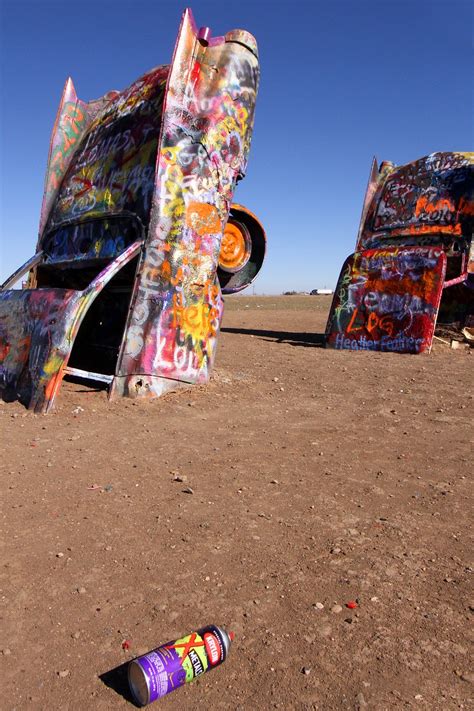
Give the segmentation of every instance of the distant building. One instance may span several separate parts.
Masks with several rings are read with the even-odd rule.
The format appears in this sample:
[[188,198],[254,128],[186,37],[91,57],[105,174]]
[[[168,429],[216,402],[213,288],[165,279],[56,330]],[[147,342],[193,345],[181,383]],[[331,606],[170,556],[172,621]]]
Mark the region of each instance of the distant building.
[[310,292],[310,295],[329,295],[333,294],[333,290],[329,289],[315,289]]

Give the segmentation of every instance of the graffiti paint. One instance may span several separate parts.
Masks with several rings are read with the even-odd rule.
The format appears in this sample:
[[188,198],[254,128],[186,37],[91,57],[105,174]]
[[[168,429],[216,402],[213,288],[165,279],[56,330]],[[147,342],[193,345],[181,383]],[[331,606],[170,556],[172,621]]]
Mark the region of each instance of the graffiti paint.
[[438,234],[460,237],[470,246],[474,199],[473,189],[474,181],[474,153],[435,153],[399,168],[389,163],[383,163],[378,174],[372,170],[368,188],[369,204],[365,212],[362,228],[357,245],[357,250],[387,245],[395,238],[399,246],[407,245],[411,236],[431,235],[433,245]]
[[413,248],[395,249],[369,250],[353,254],[345,263],[336,291],[337,297],[333,302],[326,333],[327,344],[337,349],[392,351],[407,353],[420,353],[430,349],[442,288],[446,265],[446,256],[440,248]]
[[84,291],[57,289],[32,289],[0,291],[0,352],[3,356],[0,365],[0,394],[5,401],[18,400],[38,412],[49,411],[62,380],[77,332],[88,309],[110,279],[137,254],[141,246],[139,241],[128,247],[118,258],[110,263]]
[[126,337],[119,360],[117,377],[113,386],[114,392],[129,394],[158,394],[183,382],[206,382],[215,358],[217,338],[223,306],[217,275],[217,268],[221,242],[237,179],[244,174],[248,156],[259,75],[255,41],[245,32],[236,41],[232,33],[209,43],[200,43],[191,14],[185,13],[168,82],[149,231],[140,279],[134,293]]
[[148,219],[153,191],[158,137],[160,131],[162,106],[168,72],[168,67],[160,67],[142,77],[124,92],[115,94],[97,114],[85,137],[74,154],[64,176],[48,221],[47,230],[79,217],[108,214],[126,211],[132,212],[144,222]]
[[[332,347],[346,349],[389,350],[414,353],[429,351],[443,293],[441,309],[452,318],[466,316],[473,308],[472,285],[469,276],[473,243],[474,153],[435,153],[400,168],[384,161],[378,170],[375,161],[372,166],[364,204],[355,253],[344,264],[335,294],[327,326],[327,344]],[[447,289],[455,285],[460,287],[457,291]]]
[[[25,266],[30,269],[27,289],[17,292],[7,290],[24,267],[5,283],[0,300],[0,391],[7,400],[17,397],[39,412],[50,408],[72,354],[72,370],[95,375],[92,355],[108,350],[95,368],[98,381],[111,382],[110,395],[155,396],[186,383],[206,382],[212,368],[223,310],[221,279],[224,292],[244,288],[255,277],[263,261],[264,228],[249,229],[253,252],[231,285],[218,267],[222,236],[230,213],[236,181],[246,173],[259,75],[258,55],[255,39],[242,29],[214,38],[208,28],[197,30],[189,9],[183,16],[172,64],[152,69],[123,91],[113,91],[90,103],[78,100],[71,79],[66,82],[51,139],[37,253]],[[80,325],[84,324],[76,348],[74,344]],[[260,224],[248,211],[251,226]]]

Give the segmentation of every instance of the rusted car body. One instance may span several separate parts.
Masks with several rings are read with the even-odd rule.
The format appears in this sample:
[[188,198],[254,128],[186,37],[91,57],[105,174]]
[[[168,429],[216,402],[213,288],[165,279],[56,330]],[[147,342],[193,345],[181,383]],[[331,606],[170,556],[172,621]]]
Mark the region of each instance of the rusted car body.
[[379,169],[374,159],[365,198],[355,252],[344,263],[335,292],[326,330],[326,345],[338,349],[392,351],[406,353],[430,352],[436,322],[465,324],[474,315],[474,153],[439,152],[400,167],[384,161]]
[[[0,390],[4,400],[18,399],[39,413],[50,410],[63,377],[68,374],[108,383],[110,396],[156,396],[185,384],[206,382],[213,364],[223,309],[222,293],[231,293],[247,286],[259,272],[265,253],[265,232],[256,217],[244,207],[231,203],[236,182],[244,176],[248,159],[259,76],[258,52],[254,37],[244,30],[232,30],[222,37],[212,37],[208,27],[197,29],[190,10],[184,12],[171,65],[153,68],[125,90],[110,92],[100,99],[87,103],[78,99],[71,79],[66,82],[51,140],[36,255],[3,284],[0,294]],[[28,272],[27,288],[10,288]]]

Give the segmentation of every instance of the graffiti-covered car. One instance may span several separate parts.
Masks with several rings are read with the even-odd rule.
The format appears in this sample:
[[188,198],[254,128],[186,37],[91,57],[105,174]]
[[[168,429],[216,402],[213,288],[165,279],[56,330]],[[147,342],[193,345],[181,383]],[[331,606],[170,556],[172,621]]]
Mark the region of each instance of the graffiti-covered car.
[[[265,233],[256,216],[243,206],[231,203],[236,182],[244,176],[248,160],[259,77],[258,51],[254,36],[243,30],[229,31],[225,36],[213,37],[209,28],[197,28],[190,10],[184,12],[171,65],[160,66],[146,73],[125,90],[110,92],[98,100],[86,103],[78,99],[71,79],[66,82],[51,139],[36,255],[5,282],[0,293],[0,389],[4,400],[18,399],[39,413],[49,410],[65,374],[105,382],[111,396],[156,396],[185,384],[206,382],[213,364],[223,309],[222,295],[247,287],[259,272],[265,253]],[[28,271],[26,289],[10,288]]]
[[438,152],[401,167],[385,161],[379,167],[374,159],[365,198],[355,252],[344,263],[335,292],[326,330],[326,342],[329,347],[340,349],[393,351],[404,353],[430,352],[436,322],[464,324],[474,315],[474,153]]

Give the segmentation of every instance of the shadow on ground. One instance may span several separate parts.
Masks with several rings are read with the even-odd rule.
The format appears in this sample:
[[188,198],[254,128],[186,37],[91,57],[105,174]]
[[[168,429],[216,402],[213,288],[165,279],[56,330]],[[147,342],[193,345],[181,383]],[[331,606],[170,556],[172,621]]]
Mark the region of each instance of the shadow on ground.
[[324,347],[325,343],[325,335],[321,333],[293,332],[235,328],[223,327],[220,332],[244,335],[250,335],[259,337],[264,340],[275,341],[279,343],[288,343],[295,346],[301,346]]
[[129,687],[127,674],[129,662],[127,662],[119,666],[118,666],[113,669],[102,674],[99,677],[104,684],[115,691],[116,693],[120,695],[127,701],[137,708],[141,708],[135,701],[132,695]]

